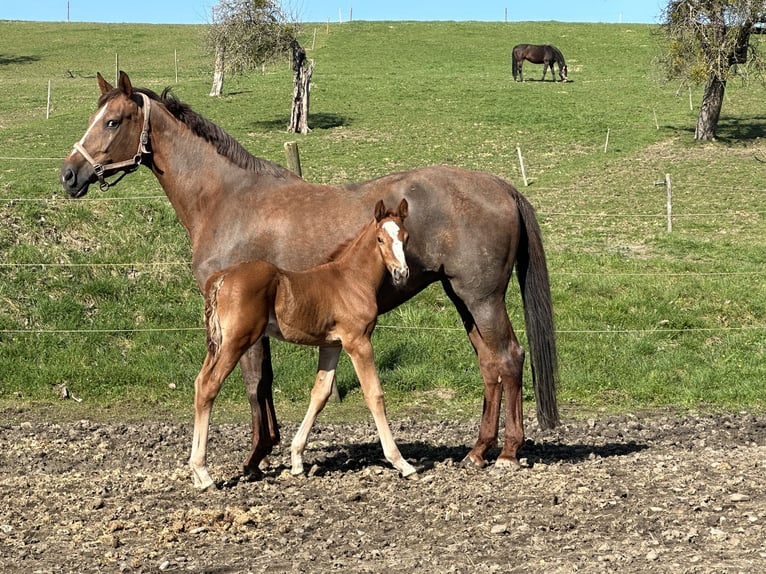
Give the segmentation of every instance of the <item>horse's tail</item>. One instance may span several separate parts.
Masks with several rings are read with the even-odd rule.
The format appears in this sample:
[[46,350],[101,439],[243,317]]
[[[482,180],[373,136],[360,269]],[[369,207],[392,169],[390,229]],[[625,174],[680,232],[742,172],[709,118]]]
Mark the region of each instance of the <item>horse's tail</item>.
[[208,353],[214,356],[218,354],[222,341],[222,333],[218,311],[218,294],[225,278],[223,274],[218,274],[210,278],[206,284],[205,295],[205,305],[204,310],[206,329],[206,342]]
[[517,205],[523,224],[516,269],[523,303],[528,344],[530,350],[533,382],[538,423],[542,429],[553,428],[560,423],[557,403],[556,390],[558,376],[555,334],[549,278],[540,229],[533,207],[526,198],[517,192],[515,196]]
[[515,47],[512,51],[512,73],[515,81],[518,73],[518,69],[517,48],[519,47]]

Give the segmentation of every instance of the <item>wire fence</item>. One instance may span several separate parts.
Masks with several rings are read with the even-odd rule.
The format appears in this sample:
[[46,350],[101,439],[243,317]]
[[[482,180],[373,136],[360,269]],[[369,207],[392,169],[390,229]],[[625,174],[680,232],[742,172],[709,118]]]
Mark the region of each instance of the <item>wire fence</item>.
[[[766,275],[766,269],[757,271],[696,271],[668,272],[664,271],[626,272],[601,271],[595,272],[551,270],[551,277],[595,275],[602,277],[661,277],[665,278],[754,277]],[[191,271],[191,261],[131,262],[90,262],[82,263],[42,262],[0,263],[0,268],[42,269],[65,268],[112,268],[116,269],[188,267]],[[681,328],[623,329],[601,328],[579,329],[557,329],[558,334],[635,335],[664,334],[697,332],[702,333],[748,331],[765,331],[766,326],[745,326],[698,328],[687,327]],[[109,328],[51,329],[0,329],[0,334],[21,335],[90,334],[151,333],[204,331],[203,326],[182,326],[174,327]],[[537,213],[542,217],[555,217],[601,219],[656,219],[663,222],[666,217],[666,213],[623,213],[543,211]],[[152,195],[90,197],[79,199],[78,204],[90,202],[96,203],[131,202],[152,200],[167,201],[165,194],[150,194]],[[673,213],[673,219],[698,219],[728,217],[741,217],[745,215],[766,215],[766,210],[755,210],[744,214],[740,211],[723,212]],[[52,203],[73,204],[70,199],[63,196],[29,198],[25,197],[0,198],[0,202],[10,206],[26,203]],[[463,332],[461,327],[408,326],[380,324],[377,328],[393,330]],[[0,161],[60,161],[64,158],[24,157],[0,157]],[[565,191],[557,188],[535,188],[538,193]],[[739,192],[762,193],[766,190],[757,188],[753,189],[737,188]],[[695,190],[704,189],[705,185],[695,185]],[[710,184],[709,188],[720,191],[719,187]]]

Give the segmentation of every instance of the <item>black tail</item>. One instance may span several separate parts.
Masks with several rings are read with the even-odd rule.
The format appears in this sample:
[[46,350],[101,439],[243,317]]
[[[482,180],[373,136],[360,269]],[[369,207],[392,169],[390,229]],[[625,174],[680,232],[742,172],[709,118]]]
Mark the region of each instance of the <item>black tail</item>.
[[534,209],[527,199],[517,192],[516,200],[523,224],[522,238],[517,259],[516,268],[523,302],[527,337],[530,353],[538,423],[542,429],[554,428],[560,423],[557,403],[556,390],[558,376],[555,334],[549,278],[540,229]]

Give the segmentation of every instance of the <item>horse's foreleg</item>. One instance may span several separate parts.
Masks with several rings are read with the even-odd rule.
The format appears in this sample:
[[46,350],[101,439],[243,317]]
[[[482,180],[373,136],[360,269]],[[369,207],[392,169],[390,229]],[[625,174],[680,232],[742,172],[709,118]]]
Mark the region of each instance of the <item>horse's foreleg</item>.
[[308,439],[309,434],[318,415],[323,409],[331,395],[334,378],[342,347],[320,347],[319,352],[319,361],[317,373],[311,393],[311,400],[305,416],[292,442],[291,447],[292,475],[299,475],[303,473],[303,462],[302,455]]
[[202,368],[195,381],[195,414],[194,429],[191,454],[189,461],[195,487],[201,490],[205,490],[214,484],[207,468],[207,447],[210,416],[214,400],[219,392],[223,382],[236,364],[236,358],[232,360],[224,357],[207,354]]
[[417,470],[403,458],[395,442],[387,420],[383,392],[374,363],[373,351],[372,346],[368,337],[361,337],[350,344],[344,343],[344,348],[349,355],[362,388],[366,404],[370,410],[377,428],[386,459],[400,472],[403,477],[415,477]]
[[239,359],[246,391],[251,410],[252,448],[251,452],[244,462],[244,472],[258,474],[261,461],[272,451],[273,446],[279,443],[280,435],[273,400],[272,388],[273,380],[269,341],[265,336],[258,341]]

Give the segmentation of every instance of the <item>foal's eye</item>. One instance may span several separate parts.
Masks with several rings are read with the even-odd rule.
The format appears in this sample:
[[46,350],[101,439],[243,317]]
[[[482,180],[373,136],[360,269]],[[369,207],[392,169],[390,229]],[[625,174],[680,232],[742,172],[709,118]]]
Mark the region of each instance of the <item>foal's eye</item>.
[[110,129],[114,129],[118,127],[120,125],[120,121],[115,119],[111,119],[106,121],[106,128]]
[[379,236],[377,238],[377,242],[380,244],[384,243],[383,242],[383,238]]

